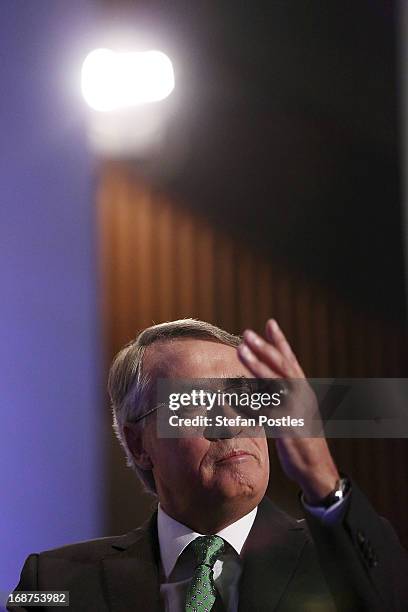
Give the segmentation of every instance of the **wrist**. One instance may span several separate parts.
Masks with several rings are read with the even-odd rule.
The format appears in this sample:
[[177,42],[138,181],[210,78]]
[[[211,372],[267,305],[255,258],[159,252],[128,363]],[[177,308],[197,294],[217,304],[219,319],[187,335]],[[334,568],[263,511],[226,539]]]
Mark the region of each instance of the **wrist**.
[[351,488],[351,482],[349,478],[342,473],[334,488],[327,496],[312,504],[307,502],[303,495],[303,502],[312,509],[315,508],[325,509],[329,509],[333,506],[344,500],[348,495]]
[[314,506],[325,505],[325,500],[338,489],[341,478],[339,473],[336,469],[326,473],[313,476],[309,476],[301,486],[304,500],[309,505]]

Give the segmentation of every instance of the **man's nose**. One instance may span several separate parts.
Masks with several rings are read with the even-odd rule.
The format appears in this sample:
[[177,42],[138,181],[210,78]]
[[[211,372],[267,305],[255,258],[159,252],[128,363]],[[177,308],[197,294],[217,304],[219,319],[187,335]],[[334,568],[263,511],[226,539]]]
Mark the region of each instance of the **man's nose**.
[[207,427],[206,427],[203,434],[205,438],[210,440],[221,439],[228,439],[236,437],[243,431],[242,427],[234,426],[235,427],[227,426],[212,425]]
[[242,425],[237,424],[236,418],[238,414],[229,406],[225,406],[221,409],[216,409],[211,417],[212,419],[212,424],[206,427],[203,434],[206,439],[227,439],[237,437],[243,430]]

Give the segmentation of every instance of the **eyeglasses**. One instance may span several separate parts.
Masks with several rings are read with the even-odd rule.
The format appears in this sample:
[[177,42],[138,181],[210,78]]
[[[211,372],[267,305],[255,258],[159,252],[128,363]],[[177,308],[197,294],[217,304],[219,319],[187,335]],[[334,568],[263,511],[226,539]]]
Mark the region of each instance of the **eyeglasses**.
[[141,415],[140,415],[132,420],[132,423],[136,423],[145,418],[154,412],[158,410],[161,406],[163,406],[167,405],[163,402],[158,404],[157,405],[149,410],[145,413]]
[[[248,406],[242,406],[239,401],[239,398],[245,395],[250,397],[255,393],[274,393],[278,392],[282,393],[282,382],[275,379],[248,379],[244,378],[232,379],[210,379],[217,381],[217,389],[206,388],[200,387],[205,393],[212,393],[219,392],[223,394],[230,394],[229,406],[238,413],[249,414]],[[132,420],[133,423],[137,423],[162,407],[169,407],[169,402],[160,402],[146,412]],[[194,389],[197,389],[197,385],[192,385],[188,390],[184,384],[183,392],[190,392]],[[219,384],[221,380],[224,385]],[[225,386],[225,383],[230,383]]]

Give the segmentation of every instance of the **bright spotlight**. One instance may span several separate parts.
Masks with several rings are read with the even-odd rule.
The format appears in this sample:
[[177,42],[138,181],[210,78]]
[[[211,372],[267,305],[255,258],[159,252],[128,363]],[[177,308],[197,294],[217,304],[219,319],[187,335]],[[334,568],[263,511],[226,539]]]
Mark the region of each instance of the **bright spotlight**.
[[171,61],[164,53],[155,50],[144,52],[117,52],[107,49],[97,49],[89,53],[83,63],[81,84],[83,96],[90,107],[99,111],[110,111],[162,100],[168,96],[174,88],[174,73]]

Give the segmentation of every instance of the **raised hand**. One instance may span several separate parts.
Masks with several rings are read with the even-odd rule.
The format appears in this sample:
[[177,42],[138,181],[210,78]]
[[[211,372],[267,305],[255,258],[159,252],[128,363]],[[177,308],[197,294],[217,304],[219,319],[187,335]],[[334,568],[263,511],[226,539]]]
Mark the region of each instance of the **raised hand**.
[[[239,358],[256,378],[281,378],[287,380],[288,392],[288,404],[292,404],[296,416],[302,414],[313,418],[317,413],[317,403],[312,390],[299,363],[284,334],[274,319],[269,319],[265,326],[265,339],[249,329],[244,332],[242,342],[237,349]],[[287,476],[298,484],[304,493],[305,501],[311,504],[317,504],[333,490],[339,477],[338,471],[330,452],[325,437],[285,436],[275,438],[278,455],[283,469]]]

